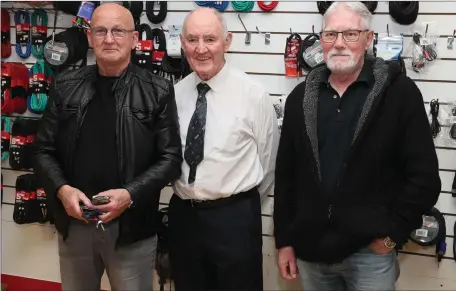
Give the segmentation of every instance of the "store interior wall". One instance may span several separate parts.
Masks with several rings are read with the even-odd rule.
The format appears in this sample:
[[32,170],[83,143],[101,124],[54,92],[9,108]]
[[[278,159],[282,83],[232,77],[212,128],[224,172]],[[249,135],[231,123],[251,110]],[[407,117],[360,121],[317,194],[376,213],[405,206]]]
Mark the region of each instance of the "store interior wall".
[[[286,2],[280,1],[275,10],[267,13],[261,11],[256,4],[252,12],[241,14],[245,27],[252,32],[250,44],[245,44],[245,31],[236,13],[230,5],[224,13],[229,31],[233,32],[233,42],[226,58],[229,63],[244,71],[254,79],[262,83],[275,101],[285,97],[297,84],[303,81],[306,77],[290,78],[285,77],[284,55],[285,41],[291,31],[300,33],[303,38],[312,31],[312,25],[316,32],[320,30],[322,17],[318,12],[316,2]],[[4,182],[1,212],[1,273],[5,274],[48,281],[60,282],[57,246],[57,235],[52,225],[38,223],[19,225],[12,220],[15,197],[16,176],[33,171],[18,171],[12,170],[7,160],[2,162],[2,171]],[[456,199],[451,196],[452,183],[456,170],[456,143],[448,141],[449,137],[442,133],[434,139],[439,161],[440,175],[442,182],[442,192],[436,206],[444,215],[447,226],[447,249],[445,257],[438,266],[434,247],[421,247],[409,242],[399,254],[401,274],[397,284],[398,289],[429,290],[456,290],[456,265],[453,252],[453,243],[454,237],[453,226],[456,220]],[[372,28],[377,32],[386,32],[387,24],[391,33],[403,33],[405,36],[404,57],[410,56],[408,49],[412,42],[411,36],[415,28],[426,22],[433,22],[437,23],[439,37],[437,42],[438,58],[419,74],[409,69],[407,73],[416,83],[422,92],[428,113],[430,100],[438,98],[442,112],[451,110],[452,102],[456,102],[456,46],[451,50],[447,48],[447,38],[456,28],[456,2],[433,2],[420,2],[420,12],[415,24],[407,26],[395,23],[388,14],[388,2],[379,2],[372,21]],[[299,289],[298,281],[286,282],[280,278],[276,264],[276,253],[272,231],[273,227],[271,215],[275,197],[269,196],[263,203],[262,211],[263,233],[264,281],[265,290],[284,290]],[[148,23],[152,28],[159,27],[166,29],[171,25],[181,25],[187,13],[196,7],[195,2],[168,2],[168,15],[162,24],[151,24],[144,12],[141,18],[141,23]],[[12,56],[1,61],[12,62],[23,62],[29,67],[37,60],[32,56],[24,60],[15,53],[14,15],[10,10]],[[56,33],[72,26],[72,15],[58,13]],[[172,192],[171,187],[167,187],[161,192],[160,207],[166,207]],[[1,8],[23,8],[34,10],[26,4],[2,2]],[[48,23],[48,35],[52,34],[52,26],[55,14],[49,4]],[[264,35],[257,33],[257,27],[259,31],[271,33],[270,43],[266,46]],[[39,115],[26,112],[21,116],[39,119]],[[90,49],[88,55],[88,64],[94,64],[94,57]],[[104,275],[102,288],[108,290],[110,285]]]

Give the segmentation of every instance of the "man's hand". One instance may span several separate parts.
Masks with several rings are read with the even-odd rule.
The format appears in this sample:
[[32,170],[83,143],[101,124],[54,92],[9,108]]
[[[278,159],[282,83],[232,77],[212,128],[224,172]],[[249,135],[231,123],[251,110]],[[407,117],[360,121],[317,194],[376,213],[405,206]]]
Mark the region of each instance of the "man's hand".
[[383,239],[376,239],[372,241],[369,247],[371,251],[377,254],[386,254],[392,251],[394,249],[388,248],[386,247],[384,242]]
[[78,189],[68,185],[64,185],[58,189],[57,197],[61,200],[64,207],[68,215],[77,219],[84,220],[80,206],[81,200],[88,208],[92,207],[91,201],[89,200],[85,194]]
[[99,217],[102,222],[106,223],[112,220],[122,214],[130,205],[131,201],[131,197],[129,192],[125,189],[115,189],[102,192],[93,197],[100,196],[105,196],[109,197],[110,201],[109,203],[102,205],[94,205],[93,208],[94,209],[102,211],[107,212]]
[[288,280],[295,279],[297,274],[296,258],[292,247],[284,247],[279,249],[278,254],[278,259],[277,263],[280,271],[280,273],[283,278]]

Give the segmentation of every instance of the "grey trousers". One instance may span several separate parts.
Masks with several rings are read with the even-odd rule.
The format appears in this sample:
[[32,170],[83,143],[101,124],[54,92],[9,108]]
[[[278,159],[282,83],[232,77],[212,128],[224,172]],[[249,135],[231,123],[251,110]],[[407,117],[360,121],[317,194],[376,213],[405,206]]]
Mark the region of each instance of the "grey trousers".
[[155,265],[155,261],[157,242],[157,237],[155,236],[115,250],[115,242],[119,234],[119,228],[118,221],[104,226],[105,232],[101,228],[96,228],[95,224],[76,221],[72,221],[70,227],[69,235],[65,241],[59,233],[58,244],[62,290],[64,291],[69,290],[100,291],[101,279],[105,269],[108,276],[112,291],[129,290],[152,290],[153,286],[153,270]]

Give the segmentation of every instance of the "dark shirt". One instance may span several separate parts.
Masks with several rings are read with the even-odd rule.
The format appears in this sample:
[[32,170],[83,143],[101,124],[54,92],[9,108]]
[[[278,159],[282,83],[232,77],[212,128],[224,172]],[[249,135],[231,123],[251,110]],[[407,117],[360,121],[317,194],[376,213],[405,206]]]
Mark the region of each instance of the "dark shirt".
[[118,171],[118,161],[116,131],[116,101],[112,89],[116,81],[117,77],[105,77],[99,75],[96,84],[96,92],[89,104],[81,127],[76,149],[74,161],[74,176],[72,182],[73,186],[81,190],[89,199],[100,192],[120,187]]
[[339,177],[339,173],[351,146],[351,144],[361,111],[369,93],[374,83],[372,64],[366,61],[361,72],[356,81],[351,84],[341,96],[332,87],[329,81],[329,70],[327,77],[321,84],[318,105],[318,116],[317,125],[320,165],[322,180],[322,192],[325,197],[330,199],[336,187]]

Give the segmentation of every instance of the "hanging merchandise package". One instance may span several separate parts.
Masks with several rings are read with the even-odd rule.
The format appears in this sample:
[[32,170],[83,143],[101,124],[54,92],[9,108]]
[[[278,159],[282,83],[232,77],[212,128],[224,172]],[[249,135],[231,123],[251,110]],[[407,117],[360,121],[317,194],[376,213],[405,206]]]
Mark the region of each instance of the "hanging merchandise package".
[[376,56],[382,58],[386,61],[393,60],[397,60],[402,55],[403,49],[403,35],[395,35],[384,33],[379,33],[375,47],[376,51]]
[[181,56],[181,46],[180,37],[182,29],[182,25],[169,25],[168,31],[167,48],[167,52],[168,56],[180,58]]
[[410,67],[416,72],[421,73],[432,62],[437,59],[437,41],[439,37],[438,33],[437,22],[428,22],[426,23],[422,23],[421,27],[420,27],[412,33],[412,45],[410,54],[408,54],[412,56],[410,63]]
[[323,51],[321,47],[320,42],[318,39],[314,44],[305,50],[304,53],[303,57],[306,63],[312,68],[322,63],[323,63],[324,59],[323,55]]
[[79,10],[76,17],[73,20],[73,22],[74,26],[86,29],[90,28],[90,23],[92,15],[95,9],[95,4],[89,1],[81,1],[81,6],[80,4]]

